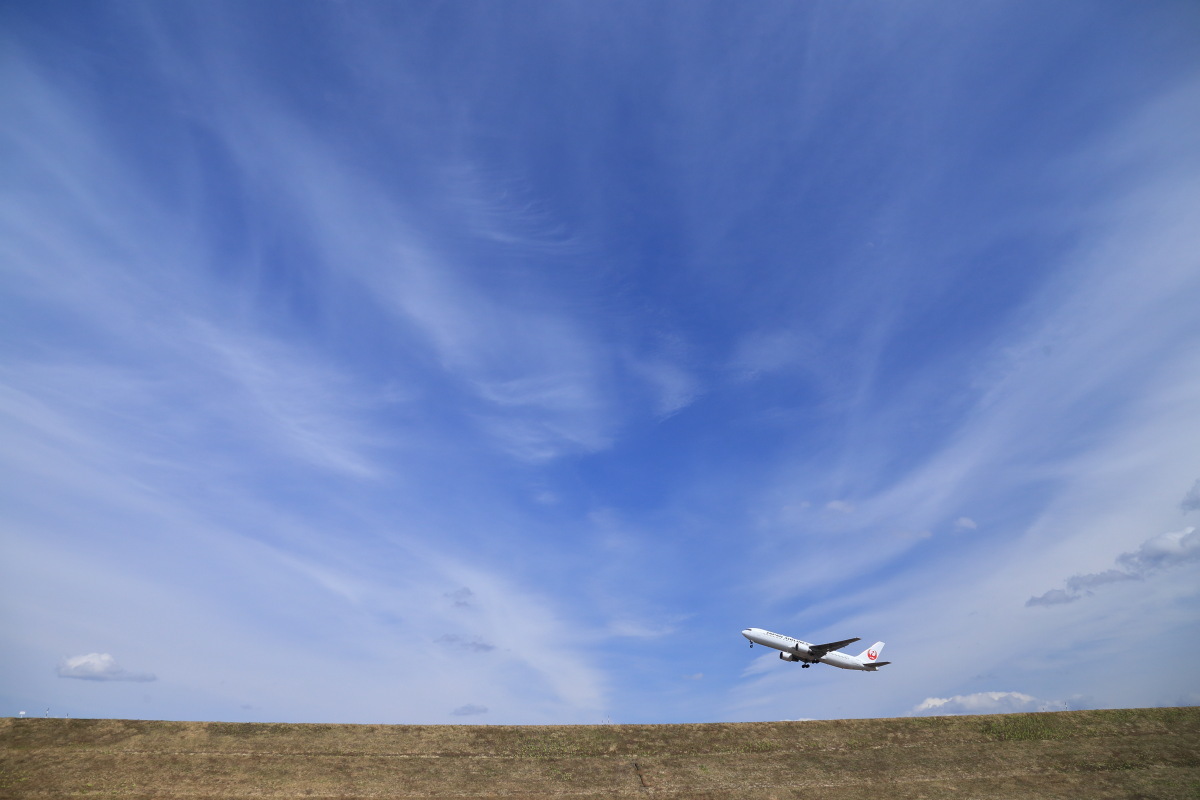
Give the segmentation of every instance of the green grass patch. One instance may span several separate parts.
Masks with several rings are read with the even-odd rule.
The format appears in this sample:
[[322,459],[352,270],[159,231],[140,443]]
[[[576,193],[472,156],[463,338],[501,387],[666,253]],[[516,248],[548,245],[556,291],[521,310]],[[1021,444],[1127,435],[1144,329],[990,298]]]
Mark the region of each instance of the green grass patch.
[[1060,739],[1065,735],[1064,728],[1049,714],[1042,713],[1038,714],[1018,714],[998,716],[983,723],[982,732],[990,739],[997,741],[1040,741]]

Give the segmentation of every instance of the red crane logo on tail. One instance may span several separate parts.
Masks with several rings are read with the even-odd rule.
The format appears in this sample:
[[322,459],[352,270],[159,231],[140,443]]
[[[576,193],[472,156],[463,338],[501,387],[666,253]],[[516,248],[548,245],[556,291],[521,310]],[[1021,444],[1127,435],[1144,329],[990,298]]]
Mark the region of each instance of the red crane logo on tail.
[[867,658],[872,661],[876,660],[878,656],[878,652],[873,649],[867,650]]

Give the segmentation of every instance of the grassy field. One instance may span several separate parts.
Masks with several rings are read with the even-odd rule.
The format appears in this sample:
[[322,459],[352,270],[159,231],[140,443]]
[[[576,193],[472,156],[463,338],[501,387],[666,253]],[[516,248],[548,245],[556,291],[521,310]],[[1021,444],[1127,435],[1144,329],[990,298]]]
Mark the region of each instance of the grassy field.
[[561,797],[667,796],[685,798],[808,798],[831,795],[888,798],[1200,798],[1200,707],[979,716],[763,723],[567,726],[560,727],[249,724],[110,720],[0,719],[0,797],[360,798]]

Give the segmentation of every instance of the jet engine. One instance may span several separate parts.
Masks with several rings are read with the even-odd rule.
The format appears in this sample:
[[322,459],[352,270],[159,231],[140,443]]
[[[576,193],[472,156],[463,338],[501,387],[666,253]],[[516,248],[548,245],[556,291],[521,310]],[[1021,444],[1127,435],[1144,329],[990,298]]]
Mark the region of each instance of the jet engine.
[[782,660],[792,662],[796,662],[802,660],[800,656],[794,653],[790,653],[780,652],[779,657]]

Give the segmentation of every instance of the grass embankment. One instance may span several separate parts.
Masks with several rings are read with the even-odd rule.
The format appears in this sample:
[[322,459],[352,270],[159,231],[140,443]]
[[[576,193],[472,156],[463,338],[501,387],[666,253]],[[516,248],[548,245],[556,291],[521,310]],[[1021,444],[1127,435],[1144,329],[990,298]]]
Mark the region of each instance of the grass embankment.
[[848,795],[895,798],[1200,798],[1200,708],[1172,708],[984,716],[732,724],[565,726],[411,726],[255,724],[38,719],[0,719],[0,796],[8,797],[239,798],[255,797],[408,798],[493,797],[514,798],[648,796],[691,798],[805,798]]

